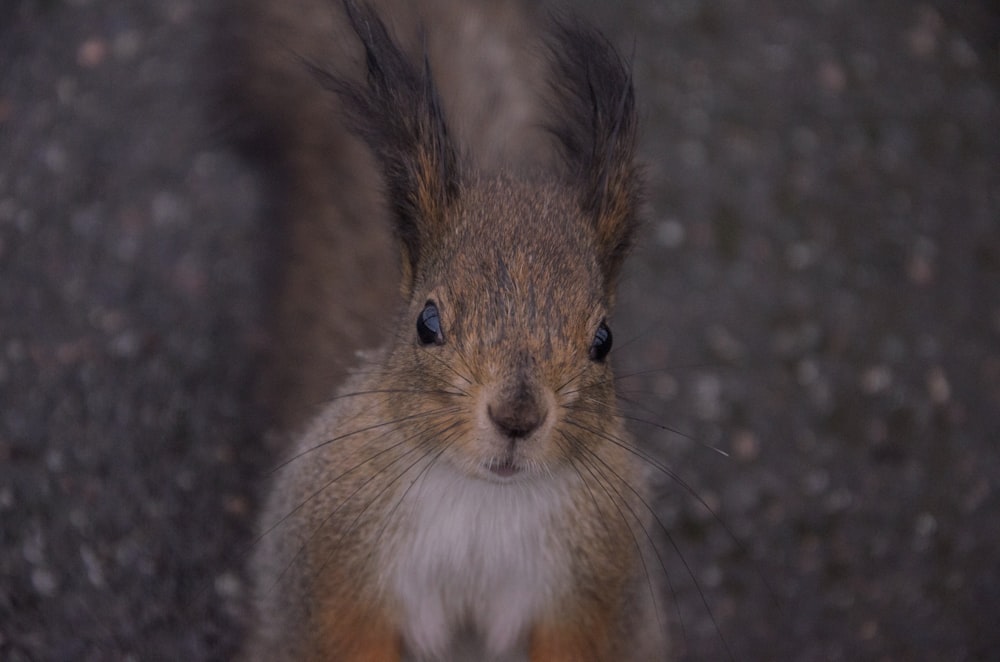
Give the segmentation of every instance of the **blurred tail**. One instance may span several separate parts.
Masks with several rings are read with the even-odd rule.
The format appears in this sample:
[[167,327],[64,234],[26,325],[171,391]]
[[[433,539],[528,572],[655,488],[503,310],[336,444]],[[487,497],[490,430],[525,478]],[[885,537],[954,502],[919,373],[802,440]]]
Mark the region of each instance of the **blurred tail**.
[[[333,393],[360,349],[377,347],[396,308],[399,260],[383,200],[383,184],[369,151],[346,127],[337,98],[318,81],[313,69],[328,69],[343,77],[363,76],[363,53],[339,3],[329,0],[230,0],[219,15],[212,62],[218,66],[218,106],[225,111],[227,131],[243,154],[260,166],[276,219],[272,226],[278,255],[273,281],[273,349],[264,392],[281,429],[295,428]],[[531,82],[542,80],[532,39],[536,16],[520,1],[462,0],[381,0],[372,4],[407,50],[426,50],[448,116],[455,119],[456,142],[483,169],[541,159],[546,142],[535,111],[540,93]]]

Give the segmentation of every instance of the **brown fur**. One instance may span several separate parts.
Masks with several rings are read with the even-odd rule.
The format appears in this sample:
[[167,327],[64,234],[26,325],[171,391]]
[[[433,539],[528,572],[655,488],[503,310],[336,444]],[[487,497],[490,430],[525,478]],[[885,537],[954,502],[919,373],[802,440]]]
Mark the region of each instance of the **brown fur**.
[[[258,609],[246,651],[247,659],[398,660],[424,653],[480,660],[496,621],[477,622],[472,610],[444,630],[419,624],[404,562],[430,568],[449,553],[414,529],[429,512],[433,526],[475,552],[456,572],[493,571],[475,555],[487,553],[447,522],[453,513],[433,500],[455,480],[453,499],[480,499],[501,525],[526,546],[525,557],[497,551],[498,562],[542,573],[536,595],[513,602],[531,610],[531,621],[513,632],[496,634],[510,660],[644,660],[663,650],[650,596],[654,589],[642,571],[648,514],[643,470],[617,414],[610,364],[591,349],[613,305],[615,282],[635,230],[640,185],[634,164],[635,110],[628,70],[600,35],[577,23],[555,22],[548,29],[548,55],[540,63],[511,45],[513,33],[532,22],[529,14],[505,4],[431,2],[425,7],[426,57],[421,58],[411,9],[393,15],[407,45],[402,51],[377,17],[388,9],[346,6],[346,15],[318,0],[253,5],[231,31],[250,61],[230,90],[232,100],[251,109],[250,147],[278,163],[292,260],[279,299],[279,375],[287,421],[300,420],[314,402],[329,400],[295,442],[293,455],[277,472],[253,565]],[[332,382],[390,308],[389,275],[400,279],[403,299],[383,349],[369,356],[331,401]],[[473,654],[443,653],[418,637],[443,630],[456,638],[470,625]],[[415,322],[429,304],[439,316],[440,335],[418,340]],[[397,236],[400,272],[386,266],[390,226]],[[441,604],[484,597],[461,587]],[[546,97],[560,109],[549,114],[524,99]],[[484,36],[488,18],[503,17],[494,36]],[[484,610],[518,621],[525,613]],[[510,513],[495,507],[493,498],[511,501]],[[373,160],[342,123],[366,142]],[[476,517],[459,525],[492,526]],[[364,63],[364,73],[340,64]],[[508,56],[488,58],[491,47]]]
[[[229,63],[216,74],[229,129],[245,152],[262,167],[276,205],[283,269],[275,275],[272,365],[263,383],[279,429],[297,431],[320,408],[357,360],[357,351],[377,347],[385,341],[387,312],[398,306],[399,273],[378,169],[363,142],[345,125],[337,96],[325,91],[304,61],[349,77],[361,75],[362,51],[337,0],[224,0],[218,19],[215,62]],[[463,0],[375,0],[374,5],[409,50],[417,53],[425,43],[446,110],[458,141],[483,169],[543,162],[552,157],[537,120],[538,90],[531,88],[542,67],[532,55],[531,24],[537,20],[523,1]]]

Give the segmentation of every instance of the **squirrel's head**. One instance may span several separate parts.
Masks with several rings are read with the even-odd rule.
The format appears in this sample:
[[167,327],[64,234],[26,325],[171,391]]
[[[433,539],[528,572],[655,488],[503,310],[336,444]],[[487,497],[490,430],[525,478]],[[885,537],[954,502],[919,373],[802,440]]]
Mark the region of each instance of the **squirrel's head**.
[[500,479],[554,469],[564,458],[593,450],[584,446],[617,434],[610,367],[606,361],[613,340],[607,320],[614,298],[615,283],[635,232],[640,183],[634,162],[636,119],[630,72],[602,35],[577,23],[552,21],[547,51],[551,61],[551,121],[546,124],[561,154],[558,166],[547,172],[483,174],[465,165],[451,139],[426,58],[418,67],[396,46],[382,22],[370,11],[345,3],[352,23],[364,46],[367,76],[363,84],[322,75],[330,88],[339,94],[352,124],[372,149],[383,172],[402,255],[402,290],[409,302],[386,365],[386,377],[396,380],[401,395],[393,400],[401,419],[412,415],[415,439],[435,438],[443,456],[473,474]]

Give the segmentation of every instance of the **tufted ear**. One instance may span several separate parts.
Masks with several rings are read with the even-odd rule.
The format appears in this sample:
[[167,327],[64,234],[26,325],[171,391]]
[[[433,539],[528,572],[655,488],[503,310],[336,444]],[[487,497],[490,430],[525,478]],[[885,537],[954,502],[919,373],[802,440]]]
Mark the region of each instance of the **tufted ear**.
[[631,70],[607,39],[596,30],[572,19],[552,18],[547,46],[553,63],[551,84],[554,120],[547,127],[557,140],[574,186],[578,189],[581,210],[593,220],[606,287],[611,290],[632,243],[636,229],[641,192],[641,176],[634,161],[637,136],[637,121]]
[[397,234],[402,244],[404,289],[410,290],[422,255],[430,238],[444,235],[445,210],[457,195],[459,184],[456,151],[450,139],[426,55],[420,68],[412,62],[393,39],[382,21],[368,5],[359,7],[351,0],[344,0],[344,6],[351,25],[364,46],[366,78],[363,83],[343,79],[318,68],[313,69],[324,85],[340,97],[350,125],[372,150],[384,174]]

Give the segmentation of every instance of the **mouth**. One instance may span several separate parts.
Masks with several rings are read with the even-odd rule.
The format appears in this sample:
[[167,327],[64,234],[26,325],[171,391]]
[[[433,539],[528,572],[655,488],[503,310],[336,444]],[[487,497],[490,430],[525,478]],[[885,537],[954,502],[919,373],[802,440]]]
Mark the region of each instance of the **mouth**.
[[502,478],[509,478],[514,476],[521,472],[521,468],[510,459],[505,459],[503,460],[494,460],[489,463],[488,468],[492,474]]

